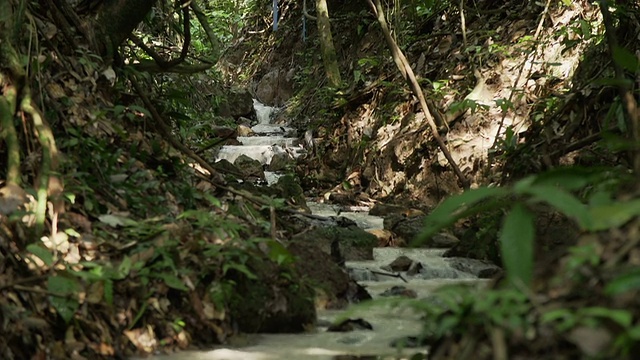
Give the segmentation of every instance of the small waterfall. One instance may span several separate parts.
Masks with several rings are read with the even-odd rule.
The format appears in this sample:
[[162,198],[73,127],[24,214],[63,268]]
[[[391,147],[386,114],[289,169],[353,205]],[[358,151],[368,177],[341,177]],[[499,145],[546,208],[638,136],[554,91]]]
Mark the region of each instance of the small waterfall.
[[257,99],[253,99],[253,104],[258,122],[258,124],[270,124],[272,115],[276,112],[277,109],[273,107],[262,104]]

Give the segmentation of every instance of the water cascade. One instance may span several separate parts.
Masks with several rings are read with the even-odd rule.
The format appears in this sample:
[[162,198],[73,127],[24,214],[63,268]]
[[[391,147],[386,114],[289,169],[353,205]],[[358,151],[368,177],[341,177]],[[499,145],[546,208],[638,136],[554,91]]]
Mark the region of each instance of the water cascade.
[[[332,359],[340,355],[386,355],[401,358],[427,349],[406,349],[402,352],[390,345],[396,339],[419,334],[422,325],[418,316],[409,309],[378,305],[374,306],[354,306],[344,311],[319,310],[317,331],[300,334],[265,334],[247,335],[246,342],[243,346],[225,346],[210,350],[181,352],[176,354],[151,357],[160,360],[171,360],[194,359],[198,360],[271,359]],[[419,299],[426,298],[438,287],[448,284],[463,284],[480,285],[484,282],[470,273],[458,270],[442,257],[444,250],[440,249],[387,248],[374,248],[374,260],[369,261],[347,262],[346,265],[352,278],[365,287],[374,298],[380,298],[384,292],[397,285],[412,290]],[[297,145],[294,129],[271,122],[274,109],[254,101],[258,122],[252,129],[256,136],[239,137],[240,145],[222,147],[218,158],[232,161],[243,154],[260,161],[264,165],[268,165],[277,152],[285,152],[297,157],[304,150]],[[310,201],[308,205],[314,214],[320,216],[342,216],[352,220],[366,230],[383,228],[383,218],[369,215],[365,208],[352,211],[340,211],[338,206]],[[400,277],[385,276],[385,266],[402,255],[420,263],[422,270],[417,274]],[[373,326],[373,330],[357,330],[350,332],[326,332],[327,327],[336,320],[346,318],[363,318]],[[276,182],[278,174],[267,174],[268,183]],[[466,266],[475,266],[471,260]]]

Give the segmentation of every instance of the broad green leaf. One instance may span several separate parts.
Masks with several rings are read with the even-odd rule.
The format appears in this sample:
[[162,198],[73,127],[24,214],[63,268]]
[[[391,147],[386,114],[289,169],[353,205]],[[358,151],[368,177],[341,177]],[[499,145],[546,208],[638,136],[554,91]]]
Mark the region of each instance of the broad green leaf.
[[613,58],[616,63],[620,66],[624,68],[628,71],[633,73],[637,72],[640,68],[640,63],[637,57],[633,53],[626,49],[621,47],[616,46],[613,50]]
[[161,273],[163,274],[158,274],[158,277],[162,279],[165,283],[168,286],[177,290],[185,291],[189,290],[178,277],[172,274],[168,273]]
[[508,194],[508,191],[502,188],[492,187],[485,187],[477,189],[468,190],[461,194],[450,197],[443,202],[433,211],[429,214],[425,220],[425,227],[415,240],[415,243],[421,243],[425,241],[431,236],[443,228],[452,224],[464,216],[472,215],[473,211],[464,214],[463,210],[470,210],[472,206],[481,201],[486,200],[491,198],[498,199]]
[[80,287],[75,279],[57,275],[55,275],[48,278],[48,291],[55,294],[48,297],[51,304],[64,321],[67,323],[73,318],[73,316],[79,307],[78,301],[73,297],[78,291]]
[[579,314],[584,317],[596,317],[605,318],[617,323],[625,328],[630,327],[633,320],[633,317],[630,311],[626,310],[614,309],[603,307],[588,307],[577,310]]
[[629,273],[622,275],[617,277],[607,284],[605,288],[605,292],[609,295],[616,295],[635,290],[640,289],[640,269],[635,269]]
[[48,266],[52,266],[54,262],[52,253],[47,249],[42,246],[35,244],[31,244],[27,246],[27,250],[32,254],[39,258]]
[[119,266],[118,266],[116,278],[119,279],[123,279],[127,277],[128,276],[132,266],[132,262],[130,257],[126,256],[125,256]]
[[586,228],[590,222],[590,215],[586,206],[570,193],[557,187],[549,186],[532,186],[525,192],[533,196],[533,199],[538,201],[545,202],[557,209],[565,215],[577,220],[581,227]]
[[258,279],[256,275],[250,271],[246,265],[240,263],[228,262],[223,265],[223,273],[226,274],[229,270],[233,269],[243,274],[248,278],[253,280],[257,280]]
[[113,281],[109,279],[105,279],[107,280],[104,280],[104,298],[108,305],[113,305],[113,299],[114,295],[113,290],[114,292],[113,285]]
[[294,261],[292,254],[281,244],[277,241],[272,240],[268,240],[266,243],[269,249],[269,258],[275,262],[279,265],[288,264]]
[[558,309],[556,309],[545,312],[541,317],[541,321],[543,324],[560,320],[564,320],[568,317],[572,316],[572,314],[570,310],[562,308]]
[[520,282],[528,286],[531,284],[533,273],[533,244],[535,237],[534,218],[530,211],[523,205],[518,202],[506,216],[500,236],[501,249],[502,259],[506,269],[507,277],[512,283]]
[[622,226],[636,216],[640,215],[640,198],[626,202],[620,202],[599,206],[589,208],[590,217],[591,221],[586,228],[587,230],[594,231],[600,231]]
[[99,215],[98,220],[112,227],[125,226],[134,226],[138,224],[136,221],[122,216],[118,216],[109,214]]
[[567,167],[563,168],[559,168],[547,171],[541,174],[537,175],[531,185],[538,186],[556,186],[569,191],[581,189],[600,178],[606,171],[611,169],[601,168]]

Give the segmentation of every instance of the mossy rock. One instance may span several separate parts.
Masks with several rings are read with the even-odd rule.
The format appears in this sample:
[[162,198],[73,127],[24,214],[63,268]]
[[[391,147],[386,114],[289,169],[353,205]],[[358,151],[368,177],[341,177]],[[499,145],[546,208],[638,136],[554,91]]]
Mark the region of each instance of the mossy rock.
[[315,323],[316,317],[313,288],[292,268],[284,269],[268,260],[262,258],[258,257],[254,258],[247,263],[247,268],[258,278],[252,279],[242,272],[235,270],[229,270],[225,279],[235,282],[234,291],[228,298],[228,307],[233,321],[237,324],[240,331],[248,333],[262,332],[267,333],[292,333],[305,331]]
[[326,253],[331,254],[331,245],[335,240],[339,244],[342,255],[346,261],[373,260],[373,248],[377,246],[378,241],[376,236],[356,226],[343,227],[335,226],[328,226],[326,227],[318,227],[293,238],[294,241],[307,241],[315,243],[320,249]]

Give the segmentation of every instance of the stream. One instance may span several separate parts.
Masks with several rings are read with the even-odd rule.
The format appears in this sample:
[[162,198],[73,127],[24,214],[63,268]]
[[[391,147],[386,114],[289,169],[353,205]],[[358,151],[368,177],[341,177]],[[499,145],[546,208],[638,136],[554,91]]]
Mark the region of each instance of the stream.
[[[350,306],[347,310],[318,310],[318,326],[313,332],[297,334],[264,334],[246,335],[229,345],[208,350],[186,351],[169,355],[157,355],[150,358],[160,360],[179,360],[193,359],[206,360],[311,359],[348,359],[340,356],[350,355],[354,358],[408,358],[417,353],[426,353],[427,349],[419,348],[399,350],[391,345],[393,341],[419,334],[422,325],[418,315],[408,307],[393,307],[388,304]],[[444,249],[385,248],[374,248],[374,259],[370,261],[347,262],[346,265],[352,278],[367,289],[374,299],[382,298],[381,294],[395,286],[402,286],[414,292],[418,299],[426,298],[436,289],[444,285],[461,283],[480,286],[485,282],[472,274],[454,269],[442,256]],[[242,153],[267,165],[276,153],[285,152],[298,157],[304,150],[296,144],[298,140],[291,135],[296,133],[292,128],[270,123],[275,109],[253,101],[259,123],[251,128],[256,136],[238,137],[242,145],[222,146],[217,158],[234,162]],[[321,216],[343,216],[356,222],[358,226],[366,230],[383,228],[383,218],[369,215],[367,211],[340,211],[339,206],[309,201],[308,205],[313,214]],[[381,269],[401,255],[407,256],[422,266],[420,273],[413,275],[403,275],[403,278],[383,275],[386,271]],[[372,324],[373,330],[364,329],[347,332],[326,332],[328,326],[335,321],[346,318],[356,319],[361,318]],[[266,181],[270,184],[277,181],[279,174],[265,171]]]

